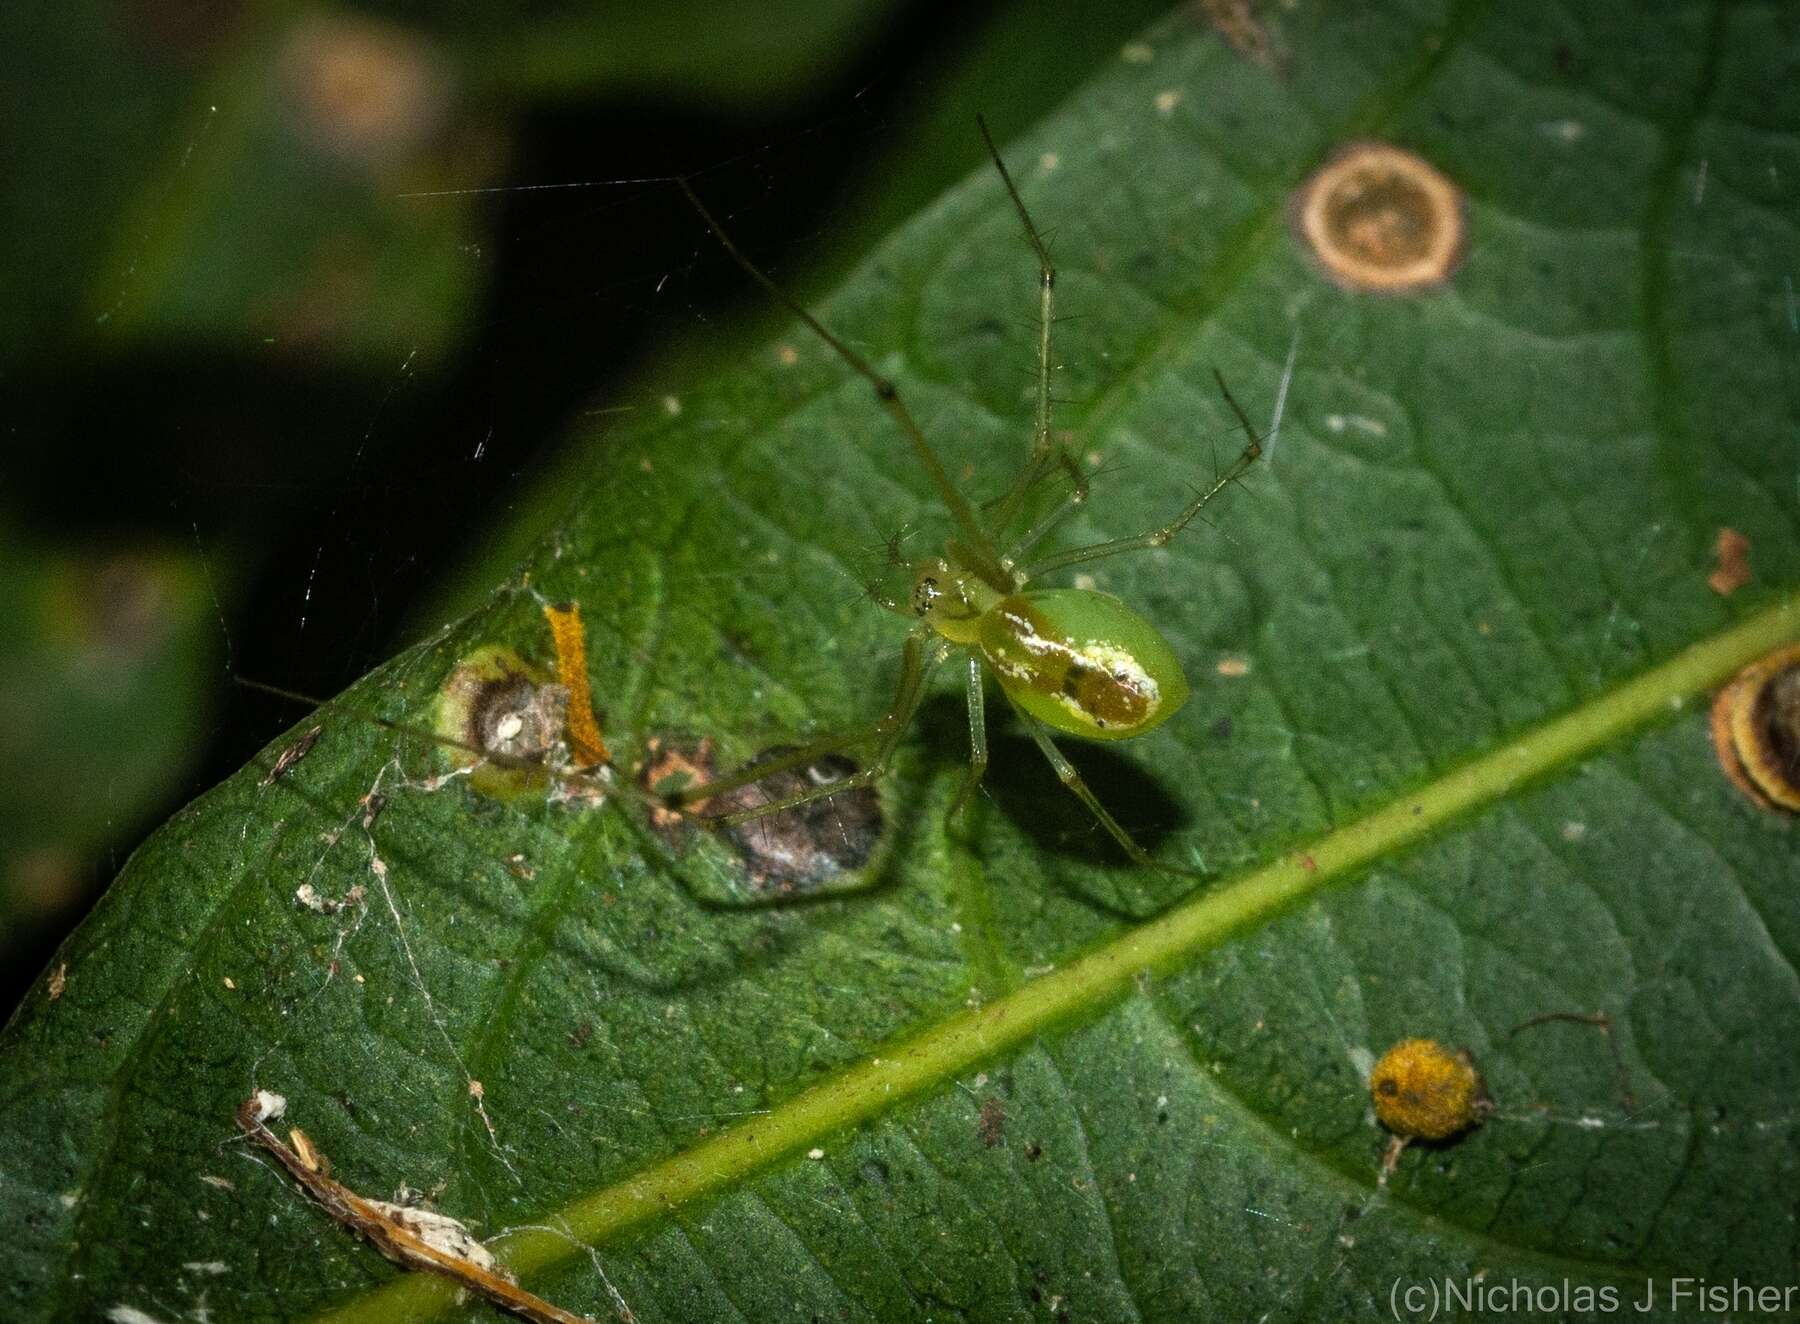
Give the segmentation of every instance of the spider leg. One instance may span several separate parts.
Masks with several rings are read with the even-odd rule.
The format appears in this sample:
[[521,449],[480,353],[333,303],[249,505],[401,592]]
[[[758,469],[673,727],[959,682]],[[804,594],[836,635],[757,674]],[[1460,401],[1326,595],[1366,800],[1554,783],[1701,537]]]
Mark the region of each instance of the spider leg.
[[1230,485],[1238,481],[1262,453],[1261,439],[1216,370],[1215,376],[1228,404],[1251,439],[1238,458],[1170,522],[1139,535],[1115,539],[1062,551],[1014,573],[1025,580],[1061,568],[1127,552],[1163,547],[1199,514],[1203,507]]
[[793,795],[742,810],[718,815],[701,814],[696,817],[711,826],[733,826],[807,804],[813,801],[872,784],[885,775],[889,761],[921,703],[930,671],[939,659],[935,652],[927,658],[922,647],[923,631],[908,635],[903,650],[901,672],[889,711],[877,722],[819,739],[770,761],[743,767],[726,777],[684,789],[678,803],[692,804],[759,781],[777,772],[804,765],[828,753],[873,739],[878,741],[872,761],[858,772]]
[[1064,519],[1085,504],[1088,497],[1088,481],[1073,458],[1059,449],[1057,457],[1066,474],[1071,478],[1071,490],[1057,505],[1027,529],[1002,557],[1002,564],[1022,585],[1028,577],[1022,572],[1016,570],[1017,563],[1051,532]]
[[879,402],[900,428],[949,511],[984,577],[990,577],[997,585],[1007,583],[990,540],[971,504],[952,482],[941,461],[892,380],[883,375],[750,260],[710,212],[684,177],[676,181],[717,241],[735,263],[802,322],[872,387]]
[[[993,507],[993,528],[999,535],[1017,515],[1030,489],[1060,463],[1074,482],[1074,493],[1068,504],[1077,506],[1087,497],[1087,481],[1077,466],[1052,444],[1050,379],[1053,368],[1051,336],[1054,319],[1054,288],[1056,272],[1046,244],[1030,216],[983,118],[976,116],[979,129],[1039,264],[1040,302],[1035,426],[1031,454],[1006,492]],[[1043,535],[1036,528],[1025,537],[1027,547]]]
[[961,788],[951,810],[951,817],[955,818],[963,813],[984,775],[988,762],[988,752],[985,728],[985,706],[982,665],[978,654],[971,650],[968,662],[967,701],[970,741],[970,764]]
[[1053,742],[1043,723],[1015,705],[1014,708],[1063,785],[1075,795],[1132,860],[1141,867],[1184,876],[1201,877],[1200,873],[1156,860],[1141,848],[1131,836],[1104,807],[1079,773]]

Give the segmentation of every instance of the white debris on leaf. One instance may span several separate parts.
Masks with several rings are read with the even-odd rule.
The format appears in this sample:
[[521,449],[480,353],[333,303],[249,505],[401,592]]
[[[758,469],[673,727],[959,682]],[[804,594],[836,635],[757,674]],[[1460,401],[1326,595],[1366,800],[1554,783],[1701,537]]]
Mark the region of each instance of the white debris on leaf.
[[510,1280],[512,1275],[500,1265],[490,1250],[461,1222],[447,1215],[416,1207],[378,1200],[366,1200],[367,1204],[396,1226],[412,1234],[439,1252]]
[[258,1089],[254,1095],[255,1105],[254,1120],[263,1123],[279,1118],[285,1114],[287,1103],[286,1097],[271,1091]]

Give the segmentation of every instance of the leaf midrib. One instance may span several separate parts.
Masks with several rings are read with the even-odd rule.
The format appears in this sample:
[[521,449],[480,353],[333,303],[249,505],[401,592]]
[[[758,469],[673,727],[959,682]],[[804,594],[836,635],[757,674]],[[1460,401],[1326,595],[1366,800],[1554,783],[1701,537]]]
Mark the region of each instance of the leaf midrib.
[[[1262,922],[1368,864],[1577,761],[1658,718],[1666,718],[1761,654],[1800,636],[1800,594],[1793,594],[1561,716],[1543,722],[1358,820],[1231,882],[1206,891],[986,1006],[958,1013],[816,1084],[781,1105],[565,1206],[533,1227],[496,1239],[497,1254],[525,1279],[597,1244],[719,1190],[755,1171],[1021,1045],[1054,1026],[1101,1011],[1141,973],[1169,968],[1256,922]],[[317,1318],[316,1324],[428,1319],[453,1305],[454,1289],[446,1280],[411,1273]]]

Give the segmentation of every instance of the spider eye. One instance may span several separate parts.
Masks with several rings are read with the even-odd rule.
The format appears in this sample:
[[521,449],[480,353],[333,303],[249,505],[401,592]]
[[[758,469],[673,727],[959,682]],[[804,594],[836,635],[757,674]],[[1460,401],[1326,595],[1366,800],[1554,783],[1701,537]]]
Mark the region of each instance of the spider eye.
[[920,616],[928,615],[942,595],[936,577],[926,576],[918,580],[915,586],[913,596],[913,607],[916,614]]

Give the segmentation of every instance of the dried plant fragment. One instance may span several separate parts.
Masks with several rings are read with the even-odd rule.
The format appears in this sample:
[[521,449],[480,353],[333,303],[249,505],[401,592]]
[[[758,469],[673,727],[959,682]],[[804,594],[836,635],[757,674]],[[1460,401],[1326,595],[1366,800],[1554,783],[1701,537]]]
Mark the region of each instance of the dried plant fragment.
[[280,752],[272,767],[258,785],[266,788],[282,778],[310,752],[321,736],[323,725],[314,725]]
[[235,1121],[245,1136],[273,1156],[331,1217],[363,1237],[385,1256],[406,1269],[434,1273],[451,1279],[461,1287],[534,1324],[594,1324],[590,1319],[564,1310],[516,1286],[507,1270],[462,1223],[445,1215],[408,1206],[363,1198],[330,1176],[327,1161],[302,1130],[293,1129],[286,1144],[269,1129],[268,1123],[285,1113],[286,1099],[269,1091],[260,1090],[240,1105]]

